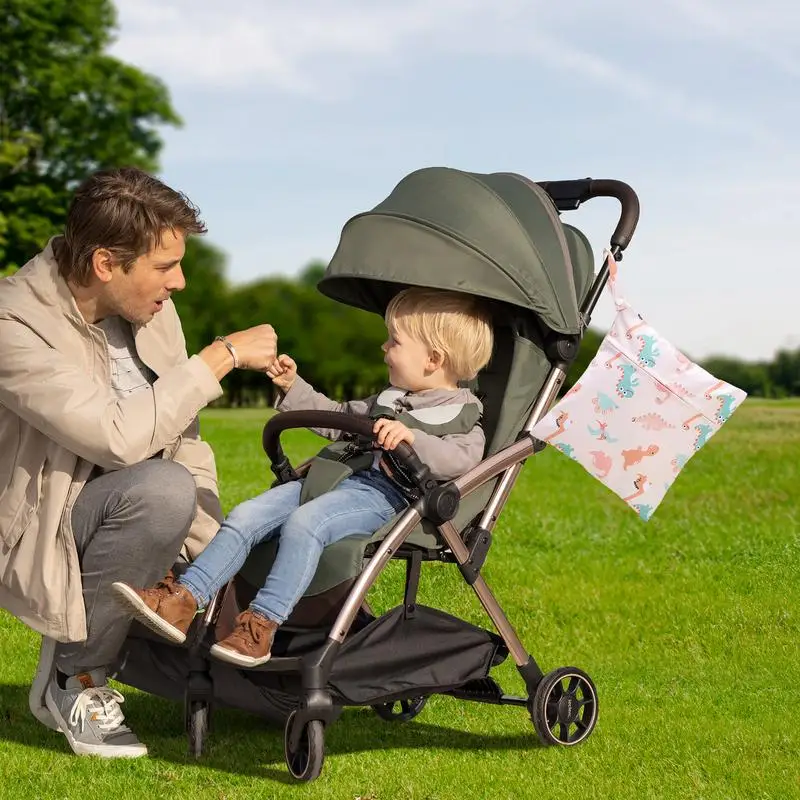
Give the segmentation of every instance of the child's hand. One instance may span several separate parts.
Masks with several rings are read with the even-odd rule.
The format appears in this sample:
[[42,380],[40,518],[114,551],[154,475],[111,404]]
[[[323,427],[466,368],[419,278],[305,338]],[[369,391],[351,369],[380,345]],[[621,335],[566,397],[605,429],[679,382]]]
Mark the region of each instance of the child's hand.
[[404,441],[413,446],[414,438],[414,433],[409,428],[399,421],[386,418],[380,418],[375,423],[373,430],[378,444],[387,450],[393,450],[399,443]]
[[295,361],[289,355],[282,354],[274,359],[270,366],[266,369],[266,374],[272,379],[273,383],[285,393],[289,391],[293,384],[297,375],[297,366]]

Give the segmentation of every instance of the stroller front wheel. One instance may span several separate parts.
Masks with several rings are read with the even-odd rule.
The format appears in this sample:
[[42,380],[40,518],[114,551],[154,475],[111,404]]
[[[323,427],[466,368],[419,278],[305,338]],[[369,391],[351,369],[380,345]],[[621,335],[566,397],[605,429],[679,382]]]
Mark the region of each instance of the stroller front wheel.
[[596,724],[598,713],[598,704],[596,687],[590,677],[580,669],[573,667],[562,667],[547,674],[538,685],[534,697],[529,700],[529,708],[533,724],[540,739],[546,745],[572,746],[581,743],[590,735]]
[[296,711],[292,711],[286,722],[285,731],[285,758],[290,774],[298,780],[309,782],[318,778],[321,773],[324,759],[324,726],[322,720],[310,720],[304,727],[300,734],[298,745],[294,748],[291,742],[296,715]]

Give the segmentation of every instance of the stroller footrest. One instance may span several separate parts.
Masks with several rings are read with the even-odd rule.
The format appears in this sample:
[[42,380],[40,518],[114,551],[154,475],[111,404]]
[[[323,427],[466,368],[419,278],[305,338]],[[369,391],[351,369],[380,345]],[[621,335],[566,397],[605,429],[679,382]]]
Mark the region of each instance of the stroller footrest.
[[502,705],[513,705],[524,706],[528,703],[526,698],[504,694],[498,683],[493,678],[485,678],[471,681],[445,693],[458,699]]
[[247,672],[269,672],[273,671],[284,672],[300,672],[303,665],[303,658],[299,656],[293,657],[273,657],[264,664],[257,667],[248,668]]

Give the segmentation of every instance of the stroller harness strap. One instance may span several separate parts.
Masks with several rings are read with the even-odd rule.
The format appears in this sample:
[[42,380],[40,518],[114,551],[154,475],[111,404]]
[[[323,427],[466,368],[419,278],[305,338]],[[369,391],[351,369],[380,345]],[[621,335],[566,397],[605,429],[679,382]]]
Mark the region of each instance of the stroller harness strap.
[[[355,438],[342,438],[326,446],[313,458],[305,479],[300,499],[301,504],[313,499],[335,488],[346,478],[353,474],[377,466],[409,497],[416,498],[414,485],[389,450],[382,453],[375,449],[371,440],[362,440]],[[437,437],[468,433],[480,422],[481,408],[477,403],[452,403],[420,408],[404,408],[401,401],[410,392],[390,386],[377,395],[371,402],[366,415],[373,419],[386,418],[398,420],[408,427]]]

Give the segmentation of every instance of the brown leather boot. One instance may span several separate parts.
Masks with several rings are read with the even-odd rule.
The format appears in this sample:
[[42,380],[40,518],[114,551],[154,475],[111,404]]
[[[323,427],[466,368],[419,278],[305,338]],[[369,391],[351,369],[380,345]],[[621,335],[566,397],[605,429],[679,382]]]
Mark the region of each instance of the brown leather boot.
[[213,645],[210,651],[212,655],[221,660],[243,667],[257,667],[269,660],[274,636],[279,624],[256,612],[248,609],[236,616],[234,631],[223,640]]
[[188,589],[168,577],[151,588],[138,589],[121,582],[112,583],[112,587],[117,597],[138,620],[156,633],[176,643],[183,643],[186,639],[186,634],[197,612],[197,602]]
[[162,584],[169,585],[174,583],[178,580],[177,576],[172,568],[170,568],[167,573],[165,577],[157,584],[157,586]]

